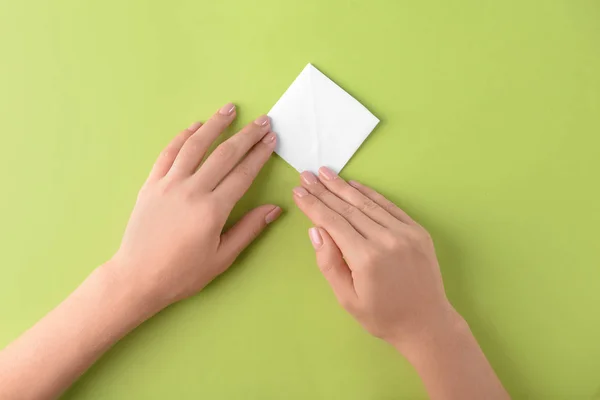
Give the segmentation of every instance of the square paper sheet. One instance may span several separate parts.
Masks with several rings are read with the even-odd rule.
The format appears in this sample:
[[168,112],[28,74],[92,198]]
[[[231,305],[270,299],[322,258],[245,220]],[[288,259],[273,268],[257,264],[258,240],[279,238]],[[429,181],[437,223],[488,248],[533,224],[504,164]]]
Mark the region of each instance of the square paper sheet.
[[316,173],[319,167],[326,166],[338,172],[342,169],[379,122],[376,117],[355,99],[309,63],[269,112],[273,131],[278,134],[278,143],[275,151],[298,171],[311,171]]

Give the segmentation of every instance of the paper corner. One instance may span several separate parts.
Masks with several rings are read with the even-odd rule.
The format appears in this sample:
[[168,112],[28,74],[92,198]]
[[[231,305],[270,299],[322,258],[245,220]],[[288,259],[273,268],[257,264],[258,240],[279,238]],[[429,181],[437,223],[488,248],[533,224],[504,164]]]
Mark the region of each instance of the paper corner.
[[318,70],[313,64],[309,62],[304,68],[304,70],[308,71],[312,70],[313,71],[318,71]]

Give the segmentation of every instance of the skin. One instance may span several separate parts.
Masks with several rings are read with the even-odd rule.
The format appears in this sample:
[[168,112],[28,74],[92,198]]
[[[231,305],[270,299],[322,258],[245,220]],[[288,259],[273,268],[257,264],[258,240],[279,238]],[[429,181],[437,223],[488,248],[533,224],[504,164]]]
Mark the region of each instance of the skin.
[[427,231],[393,203],[372,189],[357,182],[346,182],[330,169],[322,166],[317,177],[308,171],[301,174],[302,186],[293,189],[296,204],[315,225],[308,233],[316,253],[317,264],[330,285],[339,302],[367,331],[391,344],[415,366],[431,399],[509,399],[508,395],[482,352],[464,319],[456,312],[446,297],[439,267],[432,240]]
[[[55,399],[116,342],[140,324],[169,305],[197,293],[232,264],[236,258],[282,211],[276,205],[263,205],[250,211],[225,233],[224,225],[233,208],[249,187],[274,150],[276,139],[267,116],[261,116],[223,143],[205,159],[209,147],[236,117],[235,106],[227,103],[204,124],[196,123],[180,133],[160,155],[140,192],[119,249],[109,261],[96,269],[69,297],[0,353],[0,399]],[[372,334],[390,343],[414,365],[433,399],[462,399],[471,398],[504,399],[509,398],[464,321],[446,299],[433,244],[427,232],[400,209],[370,188],[356,183],[347,183],[330,170],[322,168],[318,177],[306,172],[302,174],[302,187],[294,188],[294,198],[298,206],[316,225],[309,232],[320,268],[342,306]]]

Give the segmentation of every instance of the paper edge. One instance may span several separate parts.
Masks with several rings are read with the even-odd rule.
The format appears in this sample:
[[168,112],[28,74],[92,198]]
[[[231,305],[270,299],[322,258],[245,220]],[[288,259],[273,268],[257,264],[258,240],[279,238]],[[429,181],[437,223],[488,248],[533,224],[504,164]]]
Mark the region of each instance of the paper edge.
[[[372,111],[354,96],[347,91],[327,75],[325,74],[310,62],[308,62],[305,66],[289,85],[287,87],[272,106],[267,115],[269,115],[285,94],[302,76],[306,71],[307,75],[312,70],[316,71],[332,83],[340,90],[341,90],[357,102],[361,106],[365,109],[374,120],[372,127],[367,135],[359,144],[347,161],[344,162],[337,172],[340,173],[355,156],[359,149],[372,133],[381,121]],[[276,151],[275,152],[278,156],[294,169],[300,173],[301,171],[285,159]],[[308,83],[312,86],[312,78]]]
[[309,62],[300,72],[294,79],[284,90],[277,100],[273,105],[267,114],[268,115],[269,115],[275,106],[282,98],[289,89],[291,87],[301,78],[304,72],[308,67],[313,65]]
[[[339,89],[359,104],[374,120],[372,126],[367,134],[359,144],[355,148],[350,156],[341,166],[336,172],[340,173],[345,167],[354,157],[360,148],[364,143],[370,136],[381,121],[372,111],[354,96],[347,91],[339,85],[332,79],[317,68],[310,62],[304,67],[303,71],[307,69],[313,70],[320,74],[328,80]],[[312,78],[310,81],[311,85],[313,81]]]

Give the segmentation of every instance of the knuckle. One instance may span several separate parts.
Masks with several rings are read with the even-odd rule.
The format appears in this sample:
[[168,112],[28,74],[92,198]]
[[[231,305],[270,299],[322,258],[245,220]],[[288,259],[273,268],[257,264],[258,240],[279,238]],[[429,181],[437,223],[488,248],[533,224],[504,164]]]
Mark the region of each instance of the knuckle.
[[382,235],[380,239],[383,246],[386,250],[393,250],[397,248],[399,244],[399,241],[396,235],[395,235],[390,232],[386,232],[386,233]]
[[236,174],[242,178],[250,178],[254,176],[255,175],[255,171],[253,167],[247,164],[241,164],[237,166],[235,170],[235,174]]
[[312,195],[307,195],[300,198],[300,202],[306,204],[306,206],[311,207],[316,205],[318,200],[317,199],[317,198]]
[[233,262],[236,258],[232,256],[227,256],[229,257],[224,257],[213,265],[214,273],[217,275],[224,273]]
[[263,225],[261,224],[256,224],[250,228],[250,234],[251,238],[255,238],[259,236],[262,231],[263,227]]
[[377,266],[380,262],[381,258],[381,255],[379,251],[374,249],[366,250],[363,254],[363,263],[365,267],[369,268]]
[[356,208],[351,205],[344,203],[340,208],[340,213],[345,219],[350,218],[355,214],[356,210]]
[[211,230],[215,227],[220,225],[220,223],[219,219],[216,215],[212,214],[213,215],[206,215],[204,219],[204,223],[206,227],[210,230]]
[[327,274],[331,272],[333,270],[334,266],[331,262],[322,262],[318,264],[320,270],[323,274]]
[[392,213],[394,212],[397,207],[394,203],[388,200],[386,200],[384,204],[384,208],[387,212]]
[[230,141],[226,141],[221,144],[216,148],[215,152],[218,157],[224,160],[228,160],[234,157],[236,149],[235,150],[235,145],[233,145]]
[[342,308],[347,309],[345,310],[350,310],[354,309],[354,305],[351,299],[348,298],[344,296],[338,296],[338,302]]
[[417,242],[421,242],[432,241],[432,240],[431,236],[427,230],[419,226],[420,227],[415,227],[414,229],[410,229],[408,235],[411,240],[412,241]]
[[147,183],[145,184],[144,184],[138,192],[136,199],[136,202],[142,202],[145,197],[150,195],[151,186]]
[[429,232],[423,228],[422,233],[422,238],[427,241],[429,242],[433,242],[433,238]]
[[169,145],[161,151],[159,158],[162,159],[167,159],[174,158],[174,157],[176,153],[176,149],[174,145]]
[[326,224],[337,224],[340,220],[341,222],[342,217],[341,215],[335,212],[329,212],[324,215],[323,219]]
[[367,330],[370,334],[378,338],[382,339],[386,336],[386,332],[383,328],[376,324],[375,324],[368,326]]
[[181,196],[182,200],[186,202],[189,206],[195,206],[197,203],[198,199],[197,192],[190,186],[192,185],[187,185],[183,184],[185,185],[181,185],[181,189],[179,191],[177,195]]
[[222,212],[220,212],[220,208],[219,204],[215,201],[216,202],[211,202],[205,203],[207,207],[205,207],[208,212],[203,213],[202,218],[203,224],[210,229],[212,229],[223,224]]
[[386,248],[391,251],[400,251],[409,248],[411,245],[411,239],[405,235],[393,235],[390,239],[388,243]]
[[180,156],[185,158],[189,158],[193,157],[201,152],[201,147],[199,141],[199,139],[196,139],[192,137],[186,143],[184,147],[183,146],[180,152]]
[[373,201],[369,199],[367,199],[359,206],[361,211],[366,212],[373,211],[379,208],[378,204],[377,204]]
[[166,179],[159,187],[159,194],[164,195],[169,193],[176,189],[177,185],[177,181],[174,179]]
[[310,191],[314,196],[321,197],[326,196],[328,192],[326,188],[323,186],[319,184],[313,184]]

